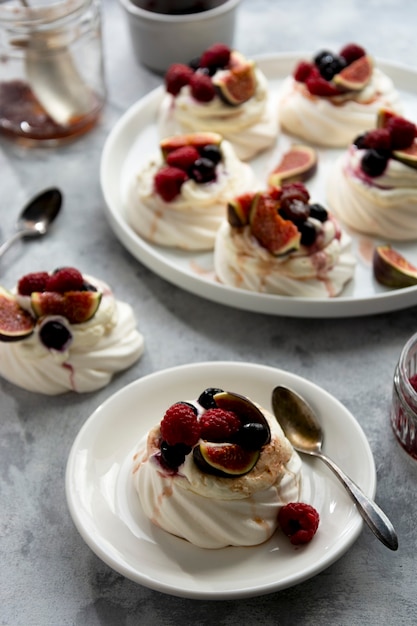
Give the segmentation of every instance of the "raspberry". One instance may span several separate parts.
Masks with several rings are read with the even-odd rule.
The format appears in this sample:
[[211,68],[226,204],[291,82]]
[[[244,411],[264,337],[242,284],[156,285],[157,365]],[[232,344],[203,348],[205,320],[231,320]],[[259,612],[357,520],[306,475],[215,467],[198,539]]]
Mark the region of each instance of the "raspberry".
[[302,60],[296,67],[293,74],[294,79],[298,82],[305,82],[312,73],[315,67],[313,63],[307,62]]
[[191,77],[189,84],[192,96],[199,102],[209,102],[215,98],[216,92],[213,84],[211,79],[208,75],[197,72]]
[[416,136],[416,125],[404,118],[397,116],[390,118],[387,124],[387,128],[391,135],[392,150],[401,150],[410,147]]
[[192,69],[188,66],[184,64],[177,63],[171,65],[168,69],[165,75],[165,84],[167,92],[175,96],[178,94],[182,87],[188,84],[190,80],[194,73]]
[[24,295],[31,295],[32,292],[43,292],[46,284],[49,279],[49,274],[46,272],[33,272],[35,273],[30,273],[22,277],[18,282],[17,290],[19,294]]
[[49,278],[45,287],[45,291],[64,293],[70,291],[79,291],[83,289],[84,281],[82,274],[77,269],[70,267],[66,267],[56,270]]
[[345,59],[347,65],[349,65],[356,60],[362,57],[366,54],[365,50],[360,46],[354,43],[350,43],[343,47],[339,54],[339,55]]
[[191,146],[184,146],[175,150],[174,150],[168,154],[166,160],[168,165],[178,168],[187,172],[195,162],[200,156],[198,151],[195,147]]
[[362,147],[371,149],[384,150],[391,150],[391,135],[389,130],[385,128],[380,128],[367,132],[363,138]]
[[154,180],[155,186],[155,191],[167,202],[172,201],[180,192],[182,184],[188,179],[187,175],[183,170],[176,167],[167,166],[161,168],[157,173]]
[[231,50],[227,45],[220,43],[214,44],[203,53],[200,60],[200,67],[205,68],[223,68],[227,66],[229,62],[230,58]]
[[333,85],[321,76],[316,76],[312,75],[308,77],[305,83],[308,90],[312,95],[323,97],[330,97],[340,95],[339,89]]
[[183,444],[187,446],[193,446],[197,443],[200,436],[200,425],[196,415],[192,407],[182,403],[177,403],[168,408],[161,422],[160,427],[161,435],[164,441],[170,446],[174,446],[178,444]]
[[284,534],[288,536],[292,544],[296,545],[308,543],[312,539],[316,532],[319,524],[319,515],[315,508],[307,504],[295,502],[287,504],[280,509],[278,516],[278,521]]
[[237,433],[240,428],[241,424],[240,420],[234,412],[218,408],[210,408],[202,416],[200,420],[201,433],[201,437],[206,440],[213,442],[227,442],[231,436]]

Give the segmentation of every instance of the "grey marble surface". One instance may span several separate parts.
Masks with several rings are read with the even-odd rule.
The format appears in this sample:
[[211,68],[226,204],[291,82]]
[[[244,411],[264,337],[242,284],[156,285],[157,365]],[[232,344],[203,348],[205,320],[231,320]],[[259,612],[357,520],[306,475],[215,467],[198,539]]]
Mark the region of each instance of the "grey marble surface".
[[[16,245],[0,264],[1,283],[10,288],[23,273],[63,265],[73,265],[107,280],[119,298],[132,303],[146,341],[146,353],[134,367],[116,377],[110,385],[98,393],[50,398],[26,392],[0,380],[0,468],[0,623],[4,625],[116,625],[243,624],[410,625],[416,623],[417,588],[415,566],[417,501],[416,497],[417,465],[405,456],[391,433],[388,416],[393,372],[401,347],[417,328],[416,307],[404,311],[363,318],[326,320],[282,318],[236,310],[196,297],[164,281],[134,259],[116,239],[105,218],[99,179],[101,150],[111,128],[130,105],[161,82],[159,77],[140,67],[134,59],[121,9],[115,0],[103,0],[104,42],[109,96],[101,124],[82,140],[55,150],[23,150],[1,139],[0,146],[1,197],[0,240],[12,231],[18,210],[32,194],[49,185],[58,185],[65,194],[64,210],[47,240]],[[126,384],[146,374],[179,364],[219,359],[273,365],[308,378],[338,398],[357,418],[368,438],[375,459],[378,483],[376,499],[398,529],[400,548],[395,554],[386,549],[365,528],[353,547],[333,565],[315,577],[292,588],[258,598],[219,602],[180,599],[139,586],[110,569],[87,547],[75,528],[67,508],[64,490],[65,467],[70,448],[79,429],[95,408]],[[325,46],[335,49],[354,39],[376,56],[411,66],[416,63],[414,46],[417,5],[407,0],[315,0],[243,0],[239,13],[236,46],[248,55],[297,50],[315,51]]]

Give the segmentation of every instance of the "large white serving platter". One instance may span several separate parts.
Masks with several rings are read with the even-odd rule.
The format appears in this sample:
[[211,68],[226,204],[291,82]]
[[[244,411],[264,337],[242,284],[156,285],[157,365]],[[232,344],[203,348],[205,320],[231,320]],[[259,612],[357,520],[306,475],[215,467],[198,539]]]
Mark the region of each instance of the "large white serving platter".
[[68,460],[66,474],[66,491],[68,506],[76,527],[87,544],[102,560],[119,573],[140,584],[165,593],[190,598],[219,600],[261,595],[286,588],[310,578],[329,566],[343,555],[358,537],[363,523],[355,505],[329,469],[318,459],[303,456],[301,500],[314,506],[320,514],[320,524],[316,535],[309,544],[296,547],[278,530],[265,544],[248,548],[231,547],[215,550],[198,548],[157,528],[144,516],[132,483],[133,456],[138,442],[152,426],[159,422],[168,406],[179,400],[190,400],[197,397],[205,388],[213,386],[244,394],[271,411],[271,392],[276,385],[286,385],[305,397],[317,413],[325,433],[324,449],[371,498],[375,495],[376,475],[372,452],[362,429],[349,411],[329,393],[303,378],[272,367],[240,362],[206,362],[176,367],[147,376],[132,383],[105,401],[87,420],[74,441]]
[[[159,87],[140,100],[123,115],[107,138],[102,155],[100,175],[106,213],[114,233],[130,253],[154,272],[177,286],[204,298],[236,308],[276,315],[300,317],[346,317],[366,315],[403,309],[417,304],[417,286],[392,291],[375,282],[372,271],[372,253],[375,243],[386,243],[368,237],[353,235],[355,252],[358,262],[354,280],[349,284],[340,297],[330,299],[289,297],[255,293],[222,285],[215,278],[212,253],[189,253],[150,244],[135,233],[126,220],[124,199],[127,182],[158,149],[158,140],[156,122],[158,108],[163,95],[163,88]],[[401,94],[404,104],[404,116],[417,122],[417,72],[408,68],[377,60],[378,66],[392,78]],[[277,99],[283,79],[291,73],[299,58],[310,58],[308,54],[283,54],[257,58],[257,63],[269,80],[272,97]],[[340,151],[319,149],[319,172],[308,184],[312,200],[327,205],[324,189],[324,183],[334,160]],[[267,175],[278,162],[280,156],[287,147],[291,137],[282,133],[274,147],[251,161],[257,175],[266,182]],[[398,244],[394,246],[413,264],[417,264],[417,243]]]

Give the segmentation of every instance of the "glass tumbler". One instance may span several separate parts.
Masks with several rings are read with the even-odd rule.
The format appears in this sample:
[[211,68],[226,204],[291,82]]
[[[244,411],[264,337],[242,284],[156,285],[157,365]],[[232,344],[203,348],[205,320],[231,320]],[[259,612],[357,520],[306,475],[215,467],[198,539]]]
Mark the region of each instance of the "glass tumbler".
[[105,88],[101,34],[101,20],[99,0],[1,0],[0,5],[0,133],[25,145],[55,145],[86,132],[94,126],[98,119],[105,100]]
[[417,460],[417,332],[407,342],[403,348],[394,374],[392,404],[391,413],[391,422],[395,435],[404,449],[408,452],[410,456]]

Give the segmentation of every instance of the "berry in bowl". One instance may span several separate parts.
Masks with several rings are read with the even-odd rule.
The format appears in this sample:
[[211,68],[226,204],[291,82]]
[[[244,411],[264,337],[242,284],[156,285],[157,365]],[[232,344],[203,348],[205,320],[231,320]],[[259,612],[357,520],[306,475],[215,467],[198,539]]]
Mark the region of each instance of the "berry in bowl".
[[13,292],[0,287],[0,375],[7,380],[27,390],[48,395],[57,395],[67,391],[88,392],[102,388],[109,383],[114,374],[129,367],[138,360],[143,351],[143,336],[137,331],[135,318],[131,306],[116,299],[107,284],[72,267],[62,267],[50,273],[45,271],[29,273],[20,278]]
[[189,65],[175,63],[170,66],[165,75],[165,93],[159,111],[158,125],[160,137],[165,137],[173,134],[206,131],[219,133],[232,144],[239,158],[248,160],[275,143],[279,130],[276,106],[270,95],[266,77],[253,60],[246,59],[241,53],[221,43],[217,43],[204,51],[198,59],[191,60]]
[[399,94],[390,78],[376,66],[372,58],[363,47],[351,42],[345,46],[337,53],[327,50],[320,51],[310,60],[301,60],[294,69],[293,74],[285,80],[279,96],[279,119],[283,129],[299,138],[317,145],[335,148],[342,148],[349,145],[353,137],[371,128],[374,124],[378,110],[382,107],[387,107],[400,114],[402,110]]
[[351,250],[351,238],[341,230],[336,220],[326,208],[318,203],[310,202],[310,195],[302,182],[285,183],[280,187],[270,187],[267,191],[243,193],[228,204],[228,220],[223,223],[217,234],[214,256],[215,271],[220,282],[232,287],[258,292],[289,296],[325,298],[338,296],[353,276],[356,263]]
[[177,135],[161,140],[158,152],[130,179],[126,197],[126,211],[127,219],[134,231],[151,243],[163,246],[170,246],[186,250],[211,250],[214,246],[215,235],[226,214],[227,202],[241,189],[249,189],[254,183],[254,174],[249,164],[243,163],[236,155],[232,145],[219,134],[211,132],[201,132],[184,135]]
[[[314,517],[306,504],[299,503],[301,479],[301,460],[287,439],[275,418],[268,412],[245,396],[217,388],[207,388],[194,400],[179,401],[168,407],[159,424],[155,425],[140,442],[133,460],[133,481],[136,493],[145,515],[158,527],[199,547],[214,549],[229,546],[244,546],[257,545],[268,540],[280,525],[294,544],[308,542],[316,532],[318,525],[318,513]],[[285,507],[298,502],[298,507]]]
[[400,116],[388,109],[383,108],[378,113],[376,127],[356,137],[348,149],[336,162],[327,180],[327,199],[336,216],[348,226],[358,232],[383,238],[385,240],[408,241],[417,239],[417,130],[415,123]]

